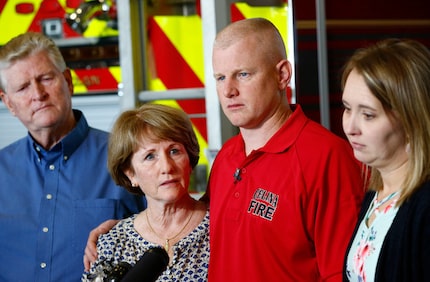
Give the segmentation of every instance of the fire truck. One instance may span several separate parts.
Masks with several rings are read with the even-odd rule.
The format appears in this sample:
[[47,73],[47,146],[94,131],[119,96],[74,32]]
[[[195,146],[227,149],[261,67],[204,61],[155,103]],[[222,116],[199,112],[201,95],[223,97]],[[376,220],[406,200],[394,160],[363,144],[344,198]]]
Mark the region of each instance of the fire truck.
[[[210,62],[212,41],[218,31],[230,22],[250,17],[267,17],[280,29],[287,46],[291,61],[294,62],[294,44],[292,13],[288,1],[251,0],[244,2],[238,2],[227,0],[124,0],[0,0],[0,46],[16,35],[29,31],[41,32],[53,39],[60,48],[68,66],[72,70],[74,89],[73,105],[84,112],[91,126],[109,131],[115,119],[121,111],[138,106],[143,103],[161,103],[182,109],[190,116],[201,147],[201,155],[199,164],[195,170],[191,190],[199,192],[204,191],[211,161],[225,140],[237,133],[237,129],[232,127],[223,115],[218,102]],[[25,135],[27,131],[16,118],[12,117],[4,105],[0,103],[0,148]],[[286,93],[293,102],[294,98],[294,82]]]
[[[40,32],[52,38],[56,42],[65,58],[68,66],[72,71],[75,96],[73,100],[74,106],[82,109],[91,121],[92,126],[107,130],[111,124],[114,116],[119,113],[117,91],[119,81],[121,76],[119,63],[118,34],[115,2],[93,1],[88,2],[69,0],[0,0],[0,47],[13,37],[28,31]],[[26,129],[20,124],[18,120],[10,115],[4,105],[0,102],[0,148],[26,134]],[[82,11],[79,15],[75,11]]]

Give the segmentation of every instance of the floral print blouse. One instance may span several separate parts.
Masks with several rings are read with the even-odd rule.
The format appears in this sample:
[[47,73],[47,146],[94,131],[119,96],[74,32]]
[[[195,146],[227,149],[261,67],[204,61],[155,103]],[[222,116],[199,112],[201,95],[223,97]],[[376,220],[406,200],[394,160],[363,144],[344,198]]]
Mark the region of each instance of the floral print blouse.
[[[349,281],[355,281],[359,282],[374,281],[379,254],[383,244],[386,235],[395,217],[398,210],[398,206],[395,206],[396,201],[395,199],[381,211],[377,207],[397,196],[397,193],[393,193],[382,200],[378,203],[377,198],[379,193],[375,193],[374,199],[368,210],[366,215],[359,226],[347,257],[346,273]],[[368,220],[373,211],[376,217],[370,226],[366,225]]]
[[[84,273],[82,277],[82,281],[105,281],[103,280],[94,280],[98,277],[105,278],[106,269],[114,269],[125,262],[133,266],[143,255],[148,249],[160,246],[144,239],[134,228],[134,220],[138,214],[125,219],[120,222],[106,234],[101,235],[98,241],[97,246],[99,256],[97,260],[91,267],[89,273]],[[171,247],[174,249],[174,255],[166,270],[160,275],[157,281],[207,281],[207,275],[209,260],[209,212],[207,211],[205,216],[201,223],[188,235]]]

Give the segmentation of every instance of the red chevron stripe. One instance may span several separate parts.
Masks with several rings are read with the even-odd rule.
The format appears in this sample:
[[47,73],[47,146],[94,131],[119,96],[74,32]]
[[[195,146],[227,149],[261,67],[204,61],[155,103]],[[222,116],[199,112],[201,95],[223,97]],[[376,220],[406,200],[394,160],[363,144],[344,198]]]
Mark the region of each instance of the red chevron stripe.
[[157,75],[163,82],[165,86],[169,89],[186,88],[203,87],[203,84],[164,33],[153,18],[150,18],[148,26],[150,31],[149,38],[153,48],[155,60]]
[[115,78],[110,72],[108,68],[94,68],[92,69],[74,69],[76,74],[89,91],[93,90],[112,91],[118,91],[118,83]]
[[[203,88],[204,84],[200,80],[168,38],[154,19],[150,18],[148,23],[149,33],[149,39],[152,45],[156,70],[156,74],[168,89],[189,88]],[[194,99],[192,100],[179,100],[177,101],[183,110],[189,114],[200,114],[206,112],[205,103],[204,99]],[[205,119],[192,119],[193,123],[198,129],[206,141],[207,139],[207,128]]]
[[1,14],[3,10],[5,5],[6,5],[7,0],[0,0],[0,14]]
[[245,17],[237,7],[235,4],[232,4],[231,7],[231,21],[234,22],[236,21],[245,19]]

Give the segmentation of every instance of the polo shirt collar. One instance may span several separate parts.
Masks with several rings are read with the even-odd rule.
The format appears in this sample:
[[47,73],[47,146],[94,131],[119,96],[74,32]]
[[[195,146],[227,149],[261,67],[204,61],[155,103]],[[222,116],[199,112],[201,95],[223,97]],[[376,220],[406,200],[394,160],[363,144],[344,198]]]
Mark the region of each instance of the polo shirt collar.
[[308,121],[308,119],[305,115],[300,105],[291,105],[292,113],[285,123],[282,126],[269,140],[263,147],[258,150],[270,153],[280,153],[285,151],[294,144],[303,129]]

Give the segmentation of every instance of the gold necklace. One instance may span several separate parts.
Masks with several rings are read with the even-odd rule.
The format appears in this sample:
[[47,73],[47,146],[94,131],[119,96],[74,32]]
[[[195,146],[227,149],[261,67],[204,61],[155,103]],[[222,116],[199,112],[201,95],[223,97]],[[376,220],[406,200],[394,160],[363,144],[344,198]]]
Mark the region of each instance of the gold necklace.
[[147,223],[152,233],[153,233],[160,239],[165,240],[164,249],[165,249],[167,253],[170,247],[169,241],[175,238],[179,235],[184,231],[186,227],[189,223],[193,215],[194,211],[194,208],[193,210],[190,214],[190,215],[185,224],[177,234],[170,238],[168,238],[164,239],[157,234],[150,223],[148,216],[148,210],[145,212]]

